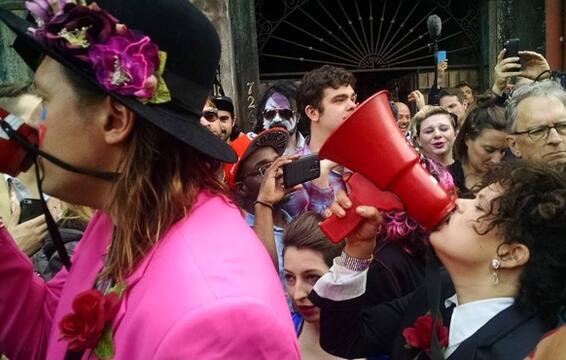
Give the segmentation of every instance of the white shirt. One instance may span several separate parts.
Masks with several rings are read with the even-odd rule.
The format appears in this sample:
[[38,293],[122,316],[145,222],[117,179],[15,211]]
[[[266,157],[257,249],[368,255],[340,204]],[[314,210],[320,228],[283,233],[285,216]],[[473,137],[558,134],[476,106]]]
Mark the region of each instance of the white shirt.
[[457,294],[445,300],[445,305],[447,308],[453,305],[456,305],[452,313],[449,330],[448,346],[444,354],[447,359],[457,348],[460,344],[470,337],[482,327],[490,320],[502,311],[511,306],[514,302],[514,298],[510,297],[494,298],[470,302],[462,305],[458,304]]
[[[513,304],[515,300],[511,297],[496,298],[481,300],[459,305],[456,294],[445,300],[444,304],[447,308],[455,304],[450,323],[448,348],[444,351],[447,359],[458,347],[461,343],[470,337],[478,330],[499,313]],[[339,257],[336,257],[329,272],[323,275],[314,286],[313,290],[321,297],[335,301],[342,301],[352,299],[361,296],[366,291],[367,269],[363,271],[353,271],[339,264]]]

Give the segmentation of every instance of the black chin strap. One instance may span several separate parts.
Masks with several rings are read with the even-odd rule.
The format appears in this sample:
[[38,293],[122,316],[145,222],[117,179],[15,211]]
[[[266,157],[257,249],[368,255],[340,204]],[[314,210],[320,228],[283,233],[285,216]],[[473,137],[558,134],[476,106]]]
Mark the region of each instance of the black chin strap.
[[37,178],[38,189],[43,211],[51,238],[63,264],[68,271],[71,266],[71,261],[59,231],[58,227],[49,210],[42,191],[42,183],[43,179],[40,173],[37,157],[40,156],[60,167],[68,171],[93,177],[107,181],[114,181],[119,174],[118,173],[102,172],[86,169],[79,168],[69,164],[51,155],[40,150],[12,128],[12,126],[6,121],[0,121],[0,126],[6,133],[9,137],[15,139],[28,153],[34,157],[36,178]]
[[12,127],[7,121],[0,121],[0,126],[6,133],[9,137],[14,139],[31,154],[32,154],[36,157],[39,156],[66,170],[76,173],[86,175],[108,181],[114,181],[117,177],[119,173],[102,172],[86,169],[76,167],[65,162],[49,154],[42,151],[32,144],[15,130]]
[[35,170],[38,188],[39,195],[44,215],[45,215],[46,221],[48,227],[48,231],[53,241],[55,248],[58,253],[63,264],[67,270],[70,270],[71,265],[71,261],[61,236],[57,225],[50,212],[44,197],[42,189],[42,184],[43,178],[40,174],[39,165],[36,157],[35,161]]

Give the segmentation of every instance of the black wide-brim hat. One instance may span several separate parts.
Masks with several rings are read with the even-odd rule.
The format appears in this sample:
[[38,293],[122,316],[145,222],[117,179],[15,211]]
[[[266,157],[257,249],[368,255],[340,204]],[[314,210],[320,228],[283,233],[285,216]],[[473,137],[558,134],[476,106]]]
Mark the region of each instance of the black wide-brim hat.
[[72,56],[35,38],[27,29],[37,26],[0,7],[0,20],[16,33],[19,46],[15,47],[22,58],[29,64],[37,63],[40,54],[44,54],[54,59],[92,83],[145,119],[172,136],[201,152],[224,162],[234,162],[238,159],[232,149],[223,141],[201,125],[199,120],[207,97],[212,87],[220,55],[220,41],[214,28],[204,14],[187,0],[98,0],[96,3],[130,29],[150,37],[151,41],[168,54],[163,78],[171,94],[171,101],[160,104],[143,103],[134,97],[126,96],[105,90],[98,82],[91,68]]

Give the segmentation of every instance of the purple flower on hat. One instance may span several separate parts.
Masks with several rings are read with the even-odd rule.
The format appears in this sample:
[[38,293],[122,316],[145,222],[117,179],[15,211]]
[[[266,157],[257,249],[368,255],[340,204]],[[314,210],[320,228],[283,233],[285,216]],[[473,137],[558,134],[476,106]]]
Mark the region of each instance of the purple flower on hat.
[[[94,3],[87,6],[79,6],[73,3],[66,3],[61,12],[57,13],[49,20],[45,22],[45,26],[35,31],[35,35],[48,41],[50,45],[73,55],[84,61],[88,61],[87,51],[92,45],[106,42],[117,28],[118,20]],[[35,3],[39,9],[41,4]],[[48,14],[45,11],[41,16]]]
[[[51,1],[49,0],[35,0],[31,1],[26,1],[25,5],[28,10],[33,16],[36,20],[39,26],[42,26],[50,20],[55,14],[59,9],[55,9]],[[61,7],[65,5],[67,1],[61,0],[58,2]]]
[[106,90],[129,96],[132,95],[142,99],[149,99],[153,97],[158,85],[158,79],[155,75],[159,68],[159,51],[157,46],[151,43],[149,37],[145,36],[138,40],[125,36],[112,36],[106,43],[93,46],[88,53],[89,58],[93,65],[96,77],[98,81]]
[[56,49],[81,61],[93,72],[99,82],[106,90],[128,96],[136,96],[140,101],[157,104],[171,101],[171,94],[162,76],[165,70],[167,54],[159,49],[148,37],[128,29],[126,25],[118,23],[117,19],[93,2],[87,6],[85,0],[31,0],[26,2],[26,6],[34,16],[39,26],[29,30],[37,39]]

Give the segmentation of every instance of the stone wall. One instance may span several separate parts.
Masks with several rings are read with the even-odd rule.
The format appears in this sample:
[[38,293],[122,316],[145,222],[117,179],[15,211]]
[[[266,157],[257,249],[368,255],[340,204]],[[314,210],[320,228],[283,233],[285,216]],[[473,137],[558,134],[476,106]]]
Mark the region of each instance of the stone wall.
[[[13,34],[3,23],[0,23],[0,83],[12,83],[28,81],[32,78],[32,73],[25,63],[20,58],[14,50],[10,48],[15,36]],[[0,0],[0,6],[11,9],[24,9],[24,1],[10,1]],[[25,11],[17,11],[17,14],[21,16],[25,16]]]

